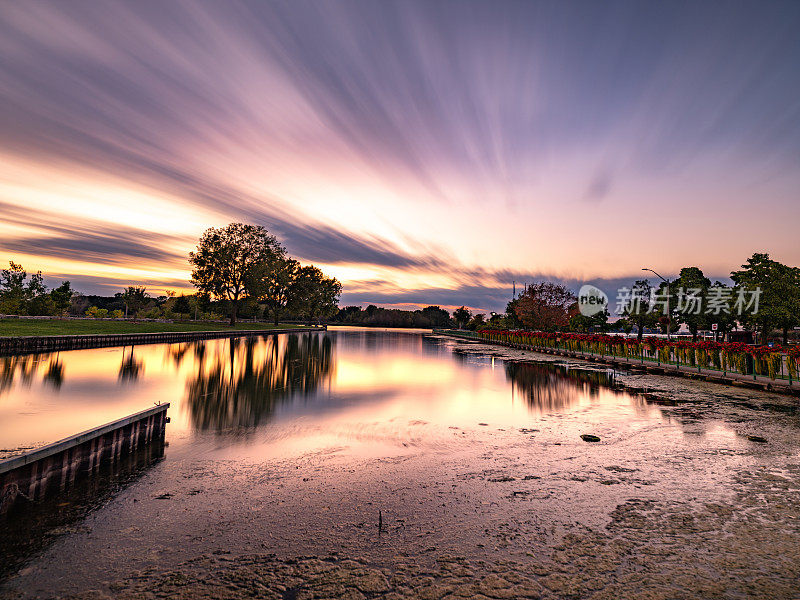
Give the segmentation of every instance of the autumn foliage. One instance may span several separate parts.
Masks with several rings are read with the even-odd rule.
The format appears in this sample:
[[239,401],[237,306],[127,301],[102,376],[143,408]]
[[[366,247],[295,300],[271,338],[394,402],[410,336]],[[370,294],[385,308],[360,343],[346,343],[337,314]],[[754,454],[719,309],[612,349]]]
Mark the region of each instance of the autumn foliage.
[[574,295],[566,286],[550,282],[541,282],[527,286],[515,302],[514,309],[516,316],[525,328],[542,331],[555,331],[567,328],[570,316],[569,309],[577,301]]

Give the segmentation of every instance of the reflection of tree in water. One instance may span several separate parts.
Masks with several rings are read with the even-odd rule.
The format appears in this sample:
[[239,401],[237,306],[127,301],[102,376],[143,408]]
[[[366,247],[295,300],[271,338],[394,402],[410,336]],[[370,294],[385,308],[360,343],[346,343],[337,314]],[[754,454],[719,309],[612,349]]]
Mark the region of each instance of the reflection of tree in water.
[[180,367],[184,359],[191,347],[191,343],[177,343],[175,344],[170,344],[167,348],[167,357],[173,360],[175,367]]
[[134,347],[131,346],[126,358],[126,350],[123,346],[123,355],[118,375],[119,382],[130,383],[137,381],[143,370],[143,364],[141,360],[137,360],[134,354]]
[[188,404],[193,425],[197,428],[218,430],[252,427],[269,418],[278,403],[295,397],[312,395],[324,381],[329,379],[333,366],[332,338],[326,335],[307,334],[272,337],[260,340],[230,340],[227,353],[207,353],[196,348],[199,368],[197,376],[188,386]]
[[567,408],[585,394],[596,395],[599,387],[610,387],[614,381],[607,372],[575,369],[569,369],[561,365],[553,365],[537,363],[513,362],[506,362],[505,366],[506,374],[517,392],[525,397],[531,408],[547,411],[557,411]]
[[166,349],[166,360],[171,360],[178,369],[184,362],[185,358],[193,354],[196,359],[202,361],[207,349],[207,340],[196,340],[188,342],[169,344]]
[[15,360],[16,357],[4,357],[0,359],[0,391],[4,391],[12,387],[15,379],[17,366]]
[[9,390],[17,380],[23,385],[30,386],[37,371],[37,367],[44,357],[50,356],[47,354],[29,354],[27,355],[21,355],[0,357],[0,393]]
[[64,380],[64,366],[59,357],[58,352],[56,355],[51,357],[43,377],[43,382],[50,385],[57,390],[61,388]]

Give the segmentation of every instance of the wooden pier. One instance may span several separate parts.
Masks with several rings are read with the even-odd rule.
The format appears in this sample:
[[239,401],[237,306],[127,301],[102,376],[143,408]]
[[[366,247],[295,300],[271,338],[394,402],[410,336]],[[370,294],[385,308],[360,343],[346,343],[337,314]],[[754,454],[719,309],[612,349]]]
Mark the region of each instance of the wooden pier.
[[77,479],[93,476],[100,471],[101,466],[116,463],[145,446],[151,444],[159,444],[163,447],[167,418],[166,414],[169,404],[164,403],[118,420],[83,432],[12,458],[0,462],[0,516],[6,513],[19,501],[38,501],[51,493],[67,490],[72,487]]
[[37,336],[0,337],[0,355],[19,354],[52,351],[60,351],[118,346],[164,343],[174,343],[221,338],[267,336],[272,334],[324,331],[327,327],[306,327],[252,330],[231,330],[179,332],[117,334],[96,334],[74,335]]

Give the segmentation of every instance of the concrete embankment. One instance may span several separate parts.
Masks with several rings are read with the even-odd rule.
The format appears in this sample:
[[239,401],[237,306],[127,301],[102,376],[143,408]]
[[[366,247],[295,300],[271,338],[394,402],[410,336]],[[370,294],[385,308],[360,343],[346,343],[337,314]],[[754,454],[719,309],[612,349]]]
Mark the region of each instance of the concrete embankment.
[[243,337],[256,337],[282,333],[314,332],[327,330],[325,326],[315,327],[280,328],[270,329],[201,331],[146,333],[34,336],[0,337],[0,355],[17,354],[50,351],[61,351],[92,348],[160,343],[175,343],[209,339]]
[[98,427],[80,433],[0,462],[0,515],[6,513],[20,500],[31,502],[40,500],[51,493],[68,490],[78,480],[98,472],[103,465],[113,464],[144,446],[153,443],[163,443],[167,418],[166,414],[169,404],[165,403]]

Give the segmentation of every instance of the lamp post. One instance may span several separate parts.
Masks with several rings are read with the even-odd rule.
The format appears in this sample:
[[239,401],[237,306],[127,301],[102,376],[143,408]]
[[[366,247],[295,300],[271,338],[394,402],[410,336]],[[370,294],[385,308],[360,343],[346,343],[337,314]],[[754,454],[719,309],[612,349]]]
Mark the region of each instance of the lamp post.
[[651,272],[654,274],[667,284],[667,335],[668,341],[671,341],[671,335],[670,330],[671,322],[670,299],[670,291],[669,286],[670,282],[662,276],[653,270],[648,268],[644,268],[641,270]]

